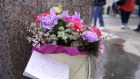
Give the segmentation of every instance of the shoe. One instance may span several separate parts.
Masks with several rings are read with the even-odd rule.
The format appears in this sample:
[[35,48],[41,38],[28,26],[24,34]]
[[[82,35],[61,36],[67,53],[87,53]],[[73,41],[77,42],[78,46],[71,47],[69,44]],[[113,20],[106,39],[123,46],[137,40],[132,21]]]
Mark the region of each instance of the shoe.
[[125,23],[123,23],[121,29],[129,29],[128,25]]
[[99,27],[106,27],[103,25],[101,26]]
[[100,30],[104,30],[106,28],[104,27],[100,27],[102,26],[98,27]]
[[140,29],[134,29],[134,31],[139,32],[140,32]]
[[129,29],[128,25],[127,24],[123,24],[121,28],[122,29]]
[[129,27],[121,27],[121,29],[129,29]]

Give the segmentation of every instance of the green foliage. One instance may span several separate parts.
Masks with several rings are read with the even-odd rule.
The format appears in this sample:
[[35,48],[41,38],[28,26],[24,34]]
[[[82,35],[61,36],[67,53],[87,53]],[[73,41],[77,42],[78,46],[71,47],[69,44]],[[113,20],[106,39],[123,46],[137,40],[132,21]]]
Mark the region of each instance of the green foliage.
[[53,27],[51,35],[52,34],[58,35],[57,34],[58,30],[59,32],[59,27],[64,27],[65,30],[66,28],[66,22],[64,20],[58,19],[58,24]]
[[66,43],[63,39],[59,38],[58,39],[57,44],[60,45],[66,46],[70,46],[70,45],[72,41],[68,39],[67,38],[67,42]]
[[[84,41],[85,45],[84,48],[88,53],[89,51],[89,55],[92,55],[97,56],[98,54],[99,42],[99,41],[94,42],[90,42]],[[88,43],[88,44],[87,45],[87,43]]]
[[[64,20],[58,19],[58,24],[54,26],[54,28],[52,30],[51,34],[59,35],[57,33],[59,30],[60,32],[59,27],[63,27],[65,31],[67,29],[66,24],[66,22]],[[69,40],[68,38],[66,43],[63,39],[59,38],[58,37],[57,43],[58,45],[69,46],[70,46],[71,42],[70,38]]]

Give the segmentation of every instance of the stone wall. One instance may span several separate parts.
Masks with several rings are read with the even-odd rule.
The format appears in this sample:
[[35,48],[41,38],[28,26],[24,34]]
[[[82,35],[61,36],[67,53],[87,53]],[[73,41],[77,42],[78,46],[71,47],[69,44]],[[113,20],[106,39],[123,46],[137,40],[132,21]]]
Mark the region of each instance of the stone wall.
[[91,1],[89,0],[0,0],[0,79],[26,79],[26,77],[23,77],[22,74],[31,54],[31,51],[32,47],[24,37],[27,33],[26,31],[26,27],[30,25],[30,23],[34,21],[34,17],[41,13],[49,11],[49,8],[54,7],[52,6],[62,5],[63,9],[65,10],[69,10],[71,15],[72,14],[76,11],[81,13],[81,17],[85,20],[87,24],[89,23],[90,9],[90,5]]

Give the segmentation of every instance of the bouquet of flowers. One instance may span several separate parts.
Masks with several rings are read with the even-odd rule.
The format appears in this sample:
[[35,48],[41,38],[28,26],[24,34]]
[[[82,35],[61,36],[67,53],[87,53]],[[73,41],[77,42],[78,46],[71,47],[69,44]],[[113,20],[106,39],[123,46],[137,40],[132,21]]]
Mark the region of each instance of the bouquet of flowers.
[[28,40],[33,43],[34,48],[32,49],[38,51],[44,54],[60,53],[64,53],[68,54],[72,56],[79,55],[93,55],[99,58],[101,57],[104,51],[104,48],[102,35],[99,29],[93,26],[94,27],[91,27],[85,24],[85,22],[80,17],[80,13],[75,12],[75,14],[73,15],[69,15],[69,11],[62,11],[61,5],[57,7],[54,7],[49,10],[51,11],[47,13],[43,13],[35,17],[36,23],[32,23],[28,30],[30,32],[34,35],[29,37],[28,36]]

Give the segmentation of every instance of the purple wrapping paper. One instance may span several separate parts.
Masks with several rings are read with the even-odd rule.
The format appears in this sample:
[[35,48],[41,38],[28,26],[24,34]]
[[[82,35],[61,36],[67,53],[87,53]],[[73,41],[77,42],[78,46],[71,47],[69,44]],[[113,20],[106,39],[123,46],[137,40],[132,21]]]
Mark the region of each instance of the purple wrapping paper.
[[33,49],[34,50],[39,52],[43,54],[56,54],[63,53],[67,54],[71,56],[82,55],[87,55],[89,54],[85,51],[79,51],[77,48],[73,47],[68,47],[60,45],[54,45],[50,43],[45,45],[44,45],[38,48],[39,47],[34,46]]

